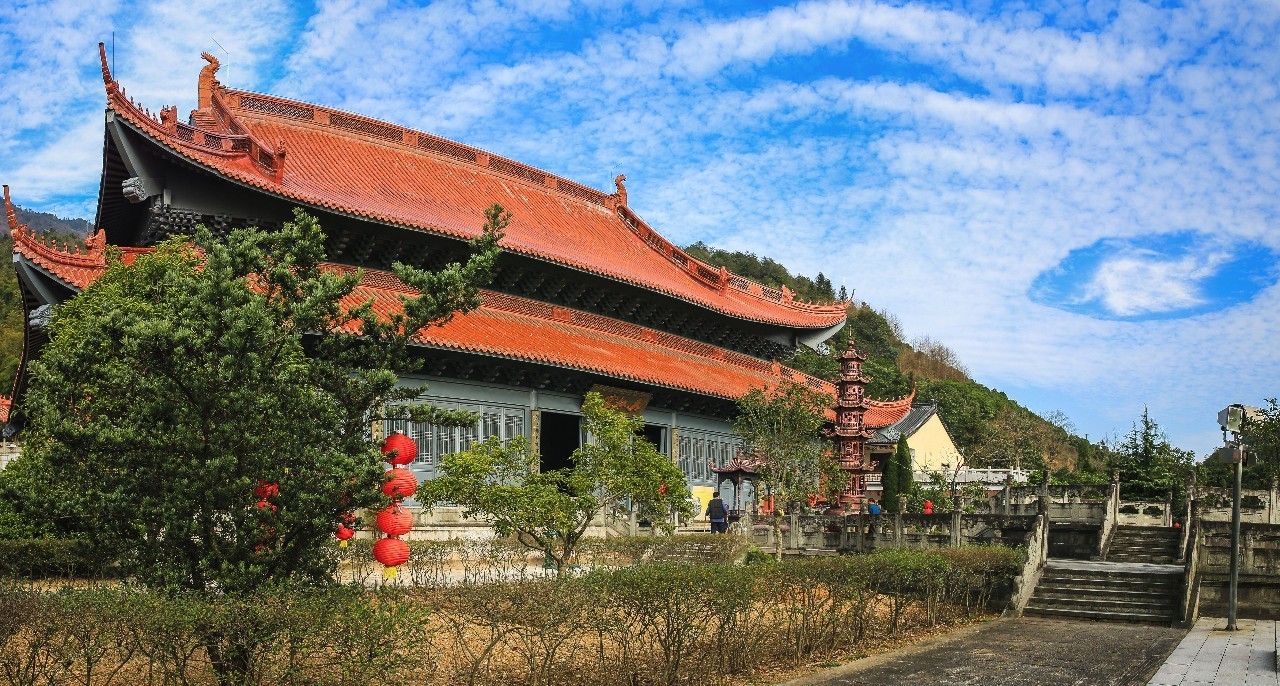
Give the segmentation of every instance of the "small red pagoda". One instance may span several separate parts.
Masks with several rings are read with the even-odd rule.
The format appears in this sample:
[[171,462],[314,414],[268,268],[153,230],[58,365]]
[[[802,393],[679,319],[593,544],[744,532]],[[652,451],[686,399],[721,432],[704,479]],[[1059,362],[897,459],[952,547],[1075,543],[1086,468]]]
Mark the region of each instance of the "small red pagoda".
[[873,460],[867,449],[867,441],[876,435],[878,429],[899,421],[911,407],[914,391],[903,398],[888,402],[869,399],[865,394],[865,385],[870,379],[863,373],[862,364],[867,357],[856,349],[851,338],[848,348],[840,355],[840,376],[836,383],[835,422],[827,434],[834,444],[834,454],[848,478],[840,498],[840,507],[846,511],[856,511],[861,508],[870,492],[879,490],[883,465]]

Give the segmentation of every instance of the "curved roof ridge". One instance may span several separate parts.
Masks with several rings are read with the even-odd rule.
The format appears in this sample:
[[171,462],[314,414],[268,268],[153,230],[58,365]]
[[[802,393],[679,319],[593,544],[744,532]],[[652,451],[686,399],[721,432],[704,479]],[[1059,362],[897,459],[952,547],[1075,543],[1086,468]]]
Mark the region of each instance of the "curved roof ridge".
[[[254,91],[222,88],[230,100],[232,109],[289,120],[297,123],[333,127],[374,144],[388,144],[415,152],[425,149],[449,157],[452,162],[470,162],[493,173],[500,173],[534,185],[565,193],[575,200],[594,204],[617,212],[625,224],[644,239],[651,247],[674,261],[710,286],[722,289],[731,286],[753,295],[798,309],[817,313],[844,312],[850,301],[838,301],[828,304],[797,301],[788,287],[774,289],[732,272],[722,266],[718,269],[693,257],[654,230],[628,206],[624,175],[614,180],[618,191],[608,194],[558,174],[502,156],[482,148],[402,125],[341,109]],[[340,116],[339,124],[334,124],[333,113]]]
[[[617,192],[608,195],[587,186],[492,153],[431,134],[355,114],[275,96],[229,89],[216,81],[216,61],[202,68],[199,81],[199,108],[188,125],[177,121],[175,107],[163,107],[158,117],[130,99],[109,72],[104,48],[99,44],[109,108],[156,141],[220,175],[287,199],[392,225],[470,239],[473,230],[464,217],[482,193],[491,201],[509,196],[538,226],[527,227],[527,235],[508,243],[507,249],[662,293],[735,318],[798,329],[824,329],[846,319],[848,302],[820,304],[797,301],[788,288],[773,289],[698,261],[654,231],[628,208],[623,176],[616,178]],[[472,182],[446,167],[518,183],[537,191],[516,196],[512,189]],[[539,198],[561,198],[602,213],[594,217]],[[429,163],[396,156],[397,152],[423,156]],[[341,138],[372,147],[334,145]],[[373,175],[380,183],[358,183]],[[650,252],[651,258],[639,258],[637,250]],[[286,138],[291,152],[286,165]],[[387,169],[401,170],[388,177]]]
[[[802,372],[699,341],[620,320],[508,294],[482,290],[482,307],[421,333],[419,344],[572,368],[633,381],[731,399],[754,388],[771,386]],[[87,239],[84,252],[69,245],[49,245],[21,224],[15,235],[15,250],[76,291],[85,289],[106,271],[105,232],[99,230]],[[400,297],[411,290],[392,273],[380,270],[362,269],[362,281],[350,297],[367,297],[376,301],[375,310],[384,314],[401,305]],[[154,248],[125,248],[126,263]],[[507,326],[525,327],[538,335],[510,336]],[[358,268],[325,262],[322,268],[351,273]],[[558,350],[557,343],[572,350]]]
[[913,386],[912,390],[907,394],[895,399],[883,400],[877,400],[869,398],[866,401],[868,405],[876,407],[889,408],[910,407],[918,389]]

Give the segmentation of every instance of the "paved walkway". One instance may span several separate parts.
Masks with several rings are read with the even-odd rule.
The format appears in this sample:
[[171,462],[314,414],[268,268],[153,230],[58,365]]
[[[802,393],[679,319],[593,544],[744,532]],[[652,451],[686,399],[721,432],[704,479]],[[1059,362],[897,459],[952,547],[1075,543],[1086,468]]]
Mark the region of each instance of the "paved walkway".
[[1025,617],[995,620],[904,649],[856,661],[834,669],[789,682],[784,686],[883,686],[896,683],[969,686],[1099,685],[1122,686],[1146,684],[1186,632],[1159,626]]
[[1276,621],[1239,619],[1236,632],[1225,632],[1227,620],[1222,618],[1201,618],[1165,662],[1150,682],[1150,686],[1178,686],[1196,684],[1210,684],[1218,686],[1280,686],[1280,674],[1277,670],[1276,652],[1279,645]]

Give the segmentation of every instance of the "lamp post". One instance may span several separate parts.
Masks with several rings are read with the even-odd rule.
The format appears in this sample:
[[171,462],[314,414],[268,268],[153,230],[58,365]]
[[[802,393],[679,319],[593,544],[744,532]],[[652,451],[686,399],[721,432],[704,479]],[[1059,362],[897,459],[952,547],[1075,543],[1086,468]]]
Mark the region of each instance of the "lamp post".
[[[1222,461],[1230,460],[1233,465],[1233,496],[1230,563],[1229,568],[1228,621],[1226,629],[1231,632],[1236,630],[1241,524],[1241,505],[1242,475],[1245,459],[1245,449],[1241,433],[1242,424],[1246,413],[1258,412],[1257,408],[1251,408],[1238,404],[1232,404],[1218,413],[1218,421],[1223,433],[1224,447],[1215,453],[1215,459]],[[1234,442],[1228,439],[1228,433],[1233,434]]]

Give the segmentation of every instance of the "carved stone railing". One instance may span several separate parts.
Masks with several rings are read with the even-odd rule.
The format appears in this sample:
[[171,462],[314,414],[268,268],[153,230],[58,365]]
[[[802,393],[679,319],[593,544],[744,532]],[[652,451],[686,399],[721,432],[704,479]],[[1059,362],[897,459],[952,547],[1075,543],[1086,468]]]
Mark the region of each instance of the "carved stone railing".
[[[1270,489],[1245,489],[1241,491],[1241,521],[1247,523],[1270,524],[1280,524],[1280,487],[1274,486]],[[1194,491],[1194,505],[1199,518],[1205,521],[1220,522],[1230,521],[1232,514],[1232,488],[1198,487]]]
[[[1026,545],[1030,541],[1038,515],[1015,516],[943,513],[939,514],[874,515],[860,514],[841,516],[811,515],[784,515],[780,542],[784,552],[862,552],[886,548],[931,549],[967,545],[996,543],[1014,546]],[[771,522],[767,516],[757,520],[751,531],[752,542],[764,548],[773,549],[779,542],[775,540]]]

